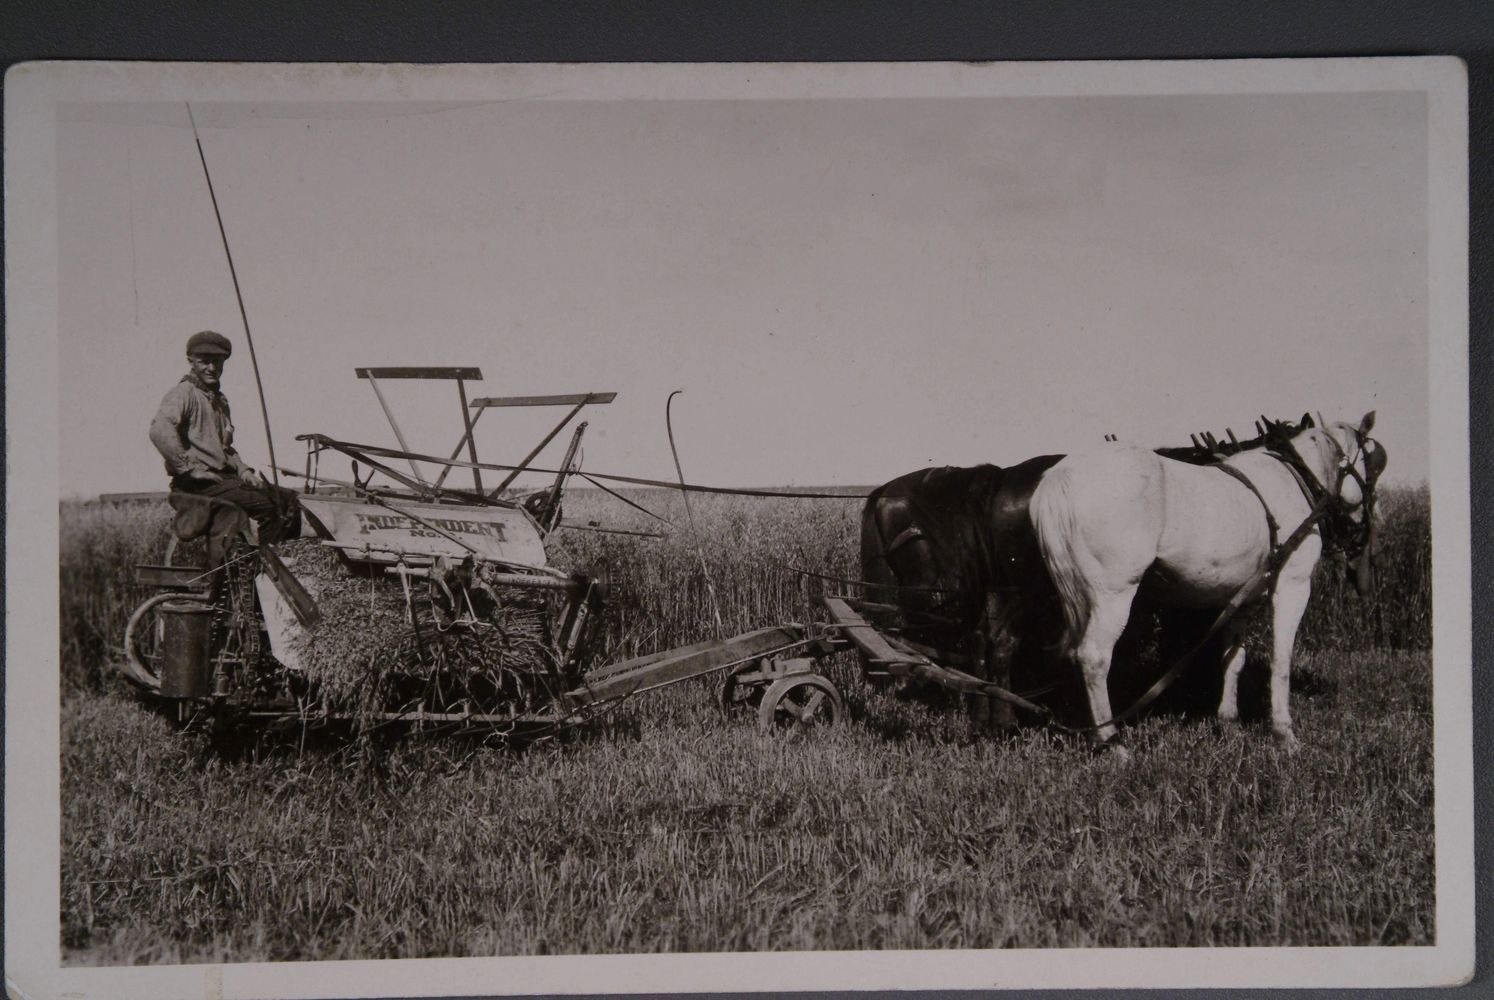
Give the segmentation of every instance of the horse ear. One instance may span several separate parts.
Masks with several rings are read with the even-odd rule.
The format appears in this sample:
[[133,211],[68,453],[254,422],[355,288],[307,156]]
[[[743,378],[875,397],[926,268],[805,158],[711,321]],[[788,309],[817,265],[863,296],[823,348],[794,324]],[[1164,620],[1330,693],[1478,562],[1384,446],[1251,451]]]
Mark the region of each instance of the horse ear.
[[1305,429],[1310,428],[1315,426],[1310,413],[1305,412],[1300,422],[1300,428]]
[[1360,435],[1367,435],[1373,428],[1375,421],[1376,411],[1371,410],[1362,418],[1359,430]]
[[1317,426],[1326,428],[1328,426],[1328,422],[1322,415],[1321,411],[1315,411]]

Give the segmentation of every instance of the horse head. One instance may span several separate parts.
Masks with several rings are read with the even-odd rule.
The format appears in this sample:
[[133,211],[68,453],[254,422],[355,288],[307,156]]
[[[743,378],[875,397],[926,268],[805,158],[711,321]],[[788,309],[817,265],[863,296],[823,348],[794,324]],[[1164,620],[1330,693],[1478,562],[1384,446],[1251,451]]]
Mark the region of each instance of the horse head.
[[1349,537],[1342,542],[1349,557],[1348,574],[1361,594],[1367,594],[1373,586],[1373,559],[1377,543],[1374,509],[1375,484],[1388,462],[1384,446],[1369,436],[1375,421],[1375,411],[1369,411],[1357,425],[1348,422],[1319,420],[1316,425],[1305,415],[1302,428],[1291,440],[1293,449],[1317,479],[1316,489],[1332,497],[1331,515],[1347,523]]

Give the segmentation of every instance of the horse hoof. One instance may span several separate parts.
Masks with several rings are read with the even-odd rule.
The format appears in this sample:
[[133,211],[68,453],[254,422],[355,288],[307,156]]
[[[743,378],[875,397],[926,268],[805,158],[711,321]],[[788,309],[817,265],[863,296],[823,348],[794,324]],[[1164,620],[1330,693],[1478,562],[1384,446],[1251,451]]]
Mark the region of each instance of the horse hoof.
[[1290,730],[1285,731],[1275,730],[1273,735],[1278,746],[1283,750],[1289,754],[1295,754],[1300,748],[1300,742]]

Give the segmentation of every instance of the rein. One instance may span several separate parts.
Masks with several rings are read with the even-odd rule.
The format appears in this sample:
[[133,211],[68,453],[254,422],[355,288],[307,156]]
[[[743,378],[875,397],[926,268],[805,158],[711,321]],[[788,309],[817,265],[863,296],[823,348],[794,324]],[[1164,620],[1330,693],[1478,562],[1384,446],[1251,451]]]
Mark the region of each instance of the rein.
[[[1202,638],[1191,648],[1133,704],[1120,713],[1116,714],[1106,723],[1077,728],[1062,726],[1066,730],[1072,732],[1091,732],[1110,724],[1123,722],[1144,709],[1174,683],[1193,659],[1239,612],[1243,607],[1261,594],[1263,584],[1267,590],[1274,587],[1276,577],[1282,565],[1313,530],[1328,512],[1329,503],[1318,503],[1304,521],[1279,545],[1274,546],[1263,567],[1240,588],[1216,617]],[[1272,518],[1268,509],[1267,518]]]
[[1269,553],[1273,556],[1278,549],[1279,526],[1270,508],[1259,490],[1243,471],[1233,466],[1221,462],[1213,467],[1233,477],[1247,487],[1256,497],[1261,504],[1267,520],[1269,541]]

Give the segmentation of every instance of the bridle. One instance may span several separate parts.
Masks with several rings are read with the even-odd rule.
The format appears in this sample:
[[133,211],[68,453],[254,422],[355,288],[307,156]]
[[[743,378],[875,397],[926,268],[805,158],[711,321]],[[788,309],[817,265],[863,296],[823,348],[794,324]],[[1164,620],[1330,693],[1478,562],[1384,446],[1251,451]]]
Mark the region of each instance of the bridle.
[[[1293,471],[1314,511],[1322,510],[1321,526],[1325,551],[1341,551],[1351,560],[1358,558],[1371,543],[1375,500],[1375,485],[1380,469],[1371,467],[1368,456],[1378,451],[1383,453],[1383,446],[1356,428],[1351,428],[1354,436],[1354,455],[1347,453],[1336,437],[1325,428],[1320,428],[1321,437],[1328,442],[1334,453],[1334,474],[1331,488],[1325,485],[1291,442],[1270,449],[1270,453]],[[1342,496],[1345,483],[1351,479],[1358,485],[1361,499],[1357,504],[1347,503]],[[1362,512],[1358,521],[1351,516],[1354,511]]]

